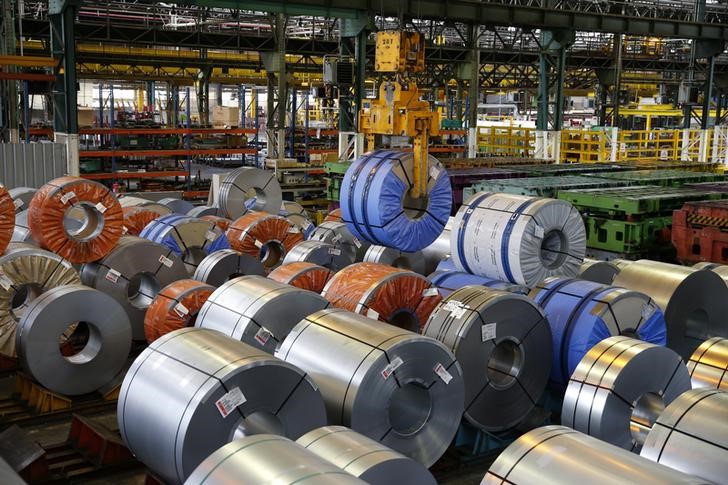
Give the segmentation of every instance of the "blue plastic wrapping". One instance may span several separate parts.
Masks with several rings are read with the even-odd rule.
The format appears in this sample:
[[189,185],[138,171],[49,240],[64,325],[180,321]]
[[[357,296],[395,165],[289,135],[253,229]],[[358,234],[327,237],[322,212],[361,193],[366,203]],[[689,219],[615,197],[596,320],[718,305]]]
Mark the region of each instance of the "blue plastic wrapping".
[[[430,158],[430,166],[428,184],[430,188],[426,205],[416,218],[410,218],[403,208],[403,200],[410,188],[408,175],[405,168],[412,158],[411,153],[388,150],[378,150],[366,154],[354,161],[345,174],[340,190],[340,204],[343,220],[355,236],[375,244],[386,246],[409,252],[421,250],[433,242],[441,234],[450,214],[452,199],[452,192],[449,179],[445,170],[434,158]],[[402,175],[408,182],[402,181]]]

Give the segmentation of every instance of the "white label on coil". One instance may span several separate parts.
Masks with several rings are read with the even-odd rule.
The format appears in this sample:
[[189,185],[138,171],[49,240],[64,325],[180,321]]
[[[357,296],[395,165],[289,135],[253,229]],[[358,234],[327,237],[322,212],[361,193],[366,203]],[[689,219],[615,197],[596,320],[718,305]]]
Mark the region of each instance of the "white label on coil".
[[362,244],[359,240],[359,239],[354,236],[353,238],[353,242],[355,246],[359,249],[362,247]]
[[266,328],[262,327],[257,331],[257,332],[254,337],[256,341],[258,341],[261,345],[265,345],[268,341],[272,335]]
[[72,192],[65,193],[60,199],[63,204],[65,204],[71,199],[76,197],[76,196],[75,192],[71,191]]
[[437,288],[435,287],[431,287],[433,288],[428,288],[423,291],[423,297],[433,297],[438,295],[439,293]]
[[536,224],[534,230],[534,235],[538,238],[543,238],[544,234],[544,230],[540,225]]
[[452,317],[456,319],[460,319],[466,313],[469,308],[461,302],[456,300],[449,301],[442,307],[444,311],[449,311]]
[[12,281],[3,273],[0,273],[0,287],[7,291],[11,289],[12,285]]
[[205,239],[211,242],[215,240],[217,238],[217,234],[216,236],[215,232],[208,230],[205,235]]
[[649,318],[654,312],[654,308],[650,305],[646,305],[642,308],[641,315],[643,319],[645,319]]
[[453,377],[441,363],[437,363],[433,370],[447,386]]
[[189,309],[184,305],[180,302],[178,302],[173,308],[173,309],[180,317],[184,317],[188,315],[189,313]]
[[331,255],[337,256],[341,255],[341,249],[339,248],[332,247],[328,249],[328,253]]
[[297,226],[293,225],[292,226],[288,228],[287,232],[290,233],[300,233],[300,229]]
[[122,229],[122,234],[127,234],[128,232],[128,228],[125,226],[123,226]]
[[95,205],[96,210],[102,214],[106,212],[107,208],[103,203],[99,202]]
[[310,221],[306,220],[304,226],[304,231],[306,231],[310,229],[313,225]]
[[263,244],[263,243],[256,239],[254,242],[255,246],[259,248],[262,248]]
[[370,308],[367,310],[366,316],[369,318],[371,318],[377,320],[379,319],[379,313],[376,311]]
[[223,418],[227,417],[232,411],[240,405],[246,402],[246,399],[239,387],[235,387],[225,394],[214,403]]
[[343,236],[340,234],[338,234],[332,238],[331,242],[334,244],[338,243],[342,238]]
[[117,283],[118,280],[121,275],[122,274],[118,271],[114,269],[109,269],[105,276],[105,279],[113,283]]
[[432,179],[437,179],[441,172],[439,168],[438,167],[433,165],[434,166],[430,167],[429,173]]
[[22,206],[25,203],[20,199],[15,199],[14,201],[14,205],[16,209]]
[[381,372],[383,379],[388,379],[394,371],[404,363],[400,357],[397,357],[389,363]]
[[163,255],[162,254],[159,258],[159,262],[165,266],[168,267],[172,267],[173,263],[173,261]]
[[481,326],[481,337],[483,342],[490,340],[492,340],[496,338],[497,323],[488,323],[490,324],[485,324]]

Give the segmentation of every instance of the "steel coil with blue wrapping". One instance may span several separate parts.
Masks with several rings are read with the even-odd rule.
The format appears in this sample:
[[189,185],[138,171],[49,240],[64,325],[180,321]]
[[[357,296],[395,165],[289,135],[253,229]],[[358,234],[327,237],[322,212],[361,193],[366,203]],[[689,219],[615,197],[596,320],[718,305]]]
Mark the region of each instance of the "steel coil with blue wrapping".
[[667,336],[664,315],[655,302],[648,296],[638,292],[610,286],[584,280],[561,278],[549,278],[533,289],[529,296],[535,300],[544,310],[551,326],[554,347],[551,380],[557,384],[565,384],[584,356],[592,347],[605,338],[617,335],[625,335],[658,345],[665,345]]
[[389,150],[377,150],[366,154],[353,162],[347,171],[342,182],[340,200],[342,219],[357,238],[366,240],[372,243],[410,252],[420,250],[434,242],[444,229],[450,214],[452,199],[450,182],[447,173],[438,160],[430,156],[428,162],[428,180],[426,197],[414,199],[407,195],[413,183],[413,171],[414,157],[412,153]]
[[448,296],[453,292],[468,285],[477,285],[508,291],[515,293],[527,294],[528,290],[524,287],[481,276],[455,271],[437,271],[427,276],[432,285],[437,287],[438,291],[443,298]]

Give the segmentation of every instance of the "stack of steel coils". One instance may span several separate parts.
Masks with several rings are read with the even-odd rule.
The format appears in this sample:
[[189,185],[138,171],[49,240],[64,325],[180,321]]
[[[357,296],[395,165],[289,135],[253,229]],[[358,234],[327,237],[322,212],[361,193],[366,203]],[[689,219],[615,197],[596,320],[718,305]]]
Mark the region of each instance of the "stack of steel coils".
[[161,289],[147,309],[144,321],[144,331],[146,339],[149,343],[166,334],[178,329],[194,325],[199,311],[215,289],[213,286],[191,279],[181,279],[170,284]]
[[375,245],[371,245],[364,256],[363,262],[377,263],[386,265],[401,269],[405,269],[424,275],[428,274],[426,270],[426,262],[422,251],[410,252],[405,252],[397,249]]
[[251,211],[237,219],[231,224],[226,233],[231,247],[237,251],[254,257],[260,260],[267,269],[274,268],[282,263],[286,255],[290,251],[299,243],[303,241],[301,230],[290,221],[283,217],[262,212]]
[[321,293],[328,282],[334,274],[330,269],[312,263],[304,262],[295,262],[280,266],[271,272],[268,277],[278,282],[317,293]]
[[231,249],[224,249],[210,254],[203,259],[194,272],[193,279],[218,287],[230,280],[241,276],[250,275],[265,275],[265,269],[262,263],[257,259],[249,255],[243,254]]
[[282,201],[282,195],[280,185],[274,172],[266,171],[250,167],[241,167],[228,174],[222,181],[218,198],[219,215],[232,219],[239,218],[249,210],[278,214]]
[[707,340],[697,348],[689,360],[687,364],[690,373],[693,388],[708,388],[724,390],[728,390],[728,339],[724,339],[716,337]]
[[296,244],[286,255],[283,261],[283,265],[298,262],[307,262],[326,267],[335,272],[345,267],[354,263],[351,253],[343,250],[335,245],[320,241],[308,240]]
[[153,208],[150,208],[142,206],[131,206],[122,208],[123,213],[124,233],[133,236],[138,236],[147,225],[156,219],[167,214],[162,214]]
[[288,201],[284,200],[281,205],[281,209],[279,215],[285,217],[295,224],[301,231],[305,238],[308,238],[316,226],[311,221],[308,216],[305,209],[301,205],[296,202]]
[[327,221],[316,227],[309,237],[310,240],[328,243],[333,245],[341,250],[342,254],[346,254],[347,258],[353,261],[362,261],[370,245],[369,242],[361,240],[353,235],[345,223],[333,221]]
[[172,213],[183,215],[185,215],[189,212],[194,209],[194,205],[190,202],[178,198],[170,197],[166,197],[168,198],[163,198],[158,201],[158,204],[162,205],[170,209]]
[[441,296],[446,297],[454,291],[469,285],[480,285],[490,288],[508,291],[515,293],[528,294],[528,288],[524,286],[500,281],[485,277],[457,271],[436,271],[428,276],[429,281],[437,288]]

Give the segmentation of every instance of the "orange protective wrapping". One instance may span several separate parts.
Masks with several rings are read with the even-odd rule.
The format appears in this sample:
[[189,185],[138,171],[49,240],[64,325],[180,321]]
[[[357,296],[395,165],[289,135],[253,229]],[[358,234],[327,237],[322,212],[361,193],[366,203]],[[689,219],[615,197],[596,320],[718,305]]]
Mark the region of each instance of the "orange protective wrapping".
[[326,284],[334,274],[330,269],[308,262],[295,262],[283,265],[273,270],[267,277],[281,283],[288,284],[295,287],[312,291],[317,293],[321,293]]
[[223,231],[227,231],[227,230],[232,222],[231,220],[226,218],[212,215],[206,215],[201,217],[201,219],[213,222]]
[[[322,294],[333,306],[372,317],[371,309],[378,314],[378,319],[394,325],[400,324],[394,316],[408,313],[416,318],[416,324],[410,330],[422,330],[430,315],[442,298],[435,290],[432,295],[424,292],[432,286],[425,277],[408,270],[399,269],[376,263],[357,263],[341,270],[333,276]],[[405,327],[410,325],[399,325]]]
[[0,254],[5,251],[12,237],[15,225],[15,207],[14,202],[6,188],[0,185]]
[[178,329],[194,325],[197,314],[215,289],[214,287],[192,279],[183,279],[172,283],[161,290],[148,308],[145,316],[144,325],[145,337],[149,343],[166,334]]
[[341,209],[338,208],[328,213],[323,222],[342,222]]
[[124,227],[127,235],[131,235],[138,236],[147,224],[160,217],[162,215],[153,210],[140,206],[122,207],[124,219]]
[[[271,242],[276,242],[282,245],[285,253],[291,250],[295,245],[304,240],[303,235],[295,224],[284,217],[263,212],[251,211],[237,219],[231,224],[226,233],[231,248],[237,251],[260,259],[262,246]],[[285,254],[281,254],[279,259],[282,260]]]
[[[43,248],[53,251],[73,263],[83,263],[95,261],[107,255],[116,245],[123,232],[124,219],[122,209],[114,194],[107,188],[99,183],[75,177],[60,177],[46,184],[37,191],[29,205],[28,224],[33,237]],[[64,218],[66,211],[75,206],[98,207],[97,213],[103,212],[99,233],[84,238],[71,236],[64,228]]]

